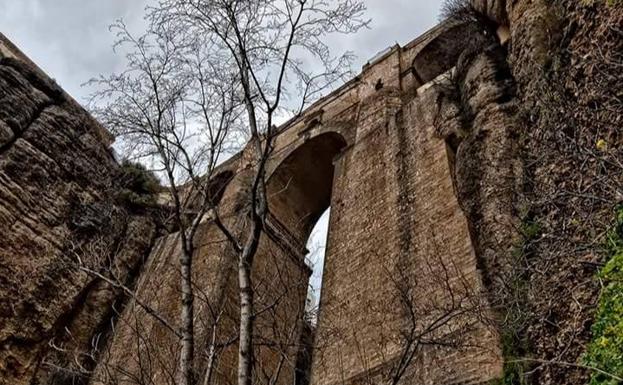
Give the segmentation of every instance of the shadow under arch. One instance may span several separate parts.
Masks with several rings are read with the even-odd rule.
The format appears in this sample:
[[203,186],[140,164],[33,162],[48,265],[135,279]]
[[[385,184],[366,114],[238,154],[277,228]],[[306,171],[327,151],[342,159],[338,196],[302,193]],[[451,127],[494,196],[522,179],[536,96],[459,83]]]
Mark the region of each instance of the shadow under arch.
[[283,227],[296,241],[299,246],[305,244],[314,226],[319,218],[330,205],[333,187],[334,171],[333,159],[347,146],[347,141],[340,133],[329,131],[310,138],[298,146],[280,162],[268,179],[267,189],[270,217],[278,220],[278,225]]
[[482,33],[476,26],[470,23],[458,23],[456,24],[451,24],[447,27],[443,28],[441,33],[423,45],[423,46],[412,60],[411,67],[421,85],[428,83],[449,70],[455,66],[461,54],[467,46],[482,44],[481,40],[473,41],[466,41],[466,36],[476,36],[481,39]]
[[234,171],[230,170],[224,170],[217,173],[210,178],[208,183],[207,192],[213,206],[218,206],[224,195],[226,190],[230,183],[233,179],[235,175]]

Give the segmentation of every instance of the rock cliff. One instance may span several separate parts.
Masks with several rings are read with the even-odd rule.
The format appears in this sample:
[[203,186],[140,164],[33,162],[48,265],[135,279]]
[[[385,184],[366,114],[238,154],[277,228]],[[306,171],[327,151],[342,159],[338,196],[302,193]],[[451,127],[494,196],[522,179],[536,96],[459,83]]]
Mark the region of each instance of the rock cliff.
[[82,370],[94,365],[91,354],[114,312],[113,305],[119,306],[120,295],[114,288],[79,269],[84,266],[97,271],[110,270],[131,282],[155,234],[155,223],[146,215],[131,212],[118,202],[120,168],[113,157],[106,132],[76,103],[0,35],[0,178],[0,384],[61,383],[68,378],[80,379]]

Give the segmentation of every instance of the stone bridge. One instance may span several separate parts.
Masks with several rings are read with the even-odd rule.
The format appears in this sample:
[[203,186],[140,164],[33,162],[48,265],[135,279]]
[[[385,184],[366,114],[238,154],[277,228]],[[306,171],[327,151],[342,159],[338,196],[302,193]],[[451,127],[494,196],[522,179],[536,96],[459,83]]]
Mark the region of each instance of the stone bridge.
[[[360,75],[309,107],[304,113],[281,126],[269,164],[269,221],[256,258],[254,277],[258,314],[257,356],[259,377],[268,379],[281,369],[280,382],[321,385],[380,383],[402,374],[400,384],[483,384],[502,375],[502,358],[496,331],[486,322],[488,310],[467,217],[458,201],[455,176],[455,146],[442,136],[436,122],[442,114],[436,83],[445,81],[459,57],[458,37],[470,33],[464,25],[441,24],[403,47],[395,45],[365,64]],[[198,374],[207,370],[209,341],[215,339],[220,352],[217,369],[218,383],[234,383],[236,367],[237,287],[235,256],[215,226],[208,221],[202,226],[193,275],[197,294]],[[155,383],[166,383],[177,363],[177,345],[173,336],[130,300],[112,330],[102,334],[101,327],[84,333],[110,336],[100,354],[92,382],[99,383],[108,378],[138,378],[148,372]],[[158,238],[137,278],[137,295],[171,320],[177,315],[178,281],[176,264],[179,252],[176,233]],[[310,269],[305,263],[305,245],[318,218],[330,206],[331,213],[317,326],[302,325]],[[213,181],[224,191],[218,207],[231,228],[242,229],[246,226],[242,191],[248,174],[243,153],[222,165]],[[3,368],[6,377],[20,379],[44,369],[36,362],[46,351],[45,343],[35,341],[39,353],[32,357],[15,347],[6,348],[3,357],[16,362]],[[50,326],[41,327],[43,336],[54,336],[60,329],[75,330],[51,316]],[[2,55],[28,61],[5,41]],[[105,133],[98,131],[99,146],[107,147]],[[99,130],[97,123],[88,122],[92,130]],[[85,293],[70,298],[88,298]]]

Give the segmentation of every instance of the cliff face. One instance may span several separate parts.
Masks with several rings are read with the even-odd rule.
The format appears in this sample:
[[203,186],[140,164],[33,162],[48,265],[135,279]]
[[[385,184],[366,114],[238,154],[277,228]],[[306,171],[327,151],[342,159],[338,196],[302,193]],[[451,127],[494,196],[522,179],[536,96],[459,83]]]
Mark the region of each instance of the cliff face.
[[[89,355],[112,313],[112,306],[119,296],[110,286],[79,269],[79,265],[98,271],[110,267],[121,278],[131,278],[149,247],[155,231],[155,223],[147,216],[133,214],[117,203],[119,167],[111,154],[103,129],[79,106],[8,43],[0,38],[0,184],[0,384],[27,384],[36,376],[35,383],[59,383],[65,378],[80,378],[79,364],[87,368],[93,364]],[[55,371],[55,365],[77,373]],[[76,352],[82,358],[73,363]]]
[[590,372],[559,363],[582,363],[581,357],[591,336],[592,315],[596,305],[600,286],[595,274],[603,258],[604,234],[614,222],[614,207],[622,201],[623,177],[621,165],[623,138],[623,77],[621,73],[623,61],[623,7],[617,1],[608,6],[606,1],[585,2],[560,0],[547,2],[519,2],[511,7],[510,16],[513,43],[509,55],[509,62],[519,87],[522,125],[520,136],[526,175],[523,193],[525,211],[521,214],[525,233],[532,227],[534,234],[526,234],[524,272],[528,305],[524,339],[532,357],[554,364],[535,363],[531,382],[538,384],[576,384],[586,382]]
[[582,367],[582,356],[591,337],[591,326],[600,288],[596,273],[603,260],[604,233],[614,224],[614,208],[623,198],[623,179],[621,175],[623,110],[622,95],[623,9],[619,3],[602,1],[475,1],[473,6],[491,21],[510,30],[510,41],[504,48],[493,45],[482,51],[464,53],[457,69],[455,103],[462,119],[447,119],[440,129],[450,141],[458,141],[456,171],[459,198],[470,219],[479,257],[488,280],[490,296],[500,320],[502,338],[507,362],[517,358],[528,359],[524,364],[506,366],[506,380],[525,374],[532,384],[586,384],[591,372]]

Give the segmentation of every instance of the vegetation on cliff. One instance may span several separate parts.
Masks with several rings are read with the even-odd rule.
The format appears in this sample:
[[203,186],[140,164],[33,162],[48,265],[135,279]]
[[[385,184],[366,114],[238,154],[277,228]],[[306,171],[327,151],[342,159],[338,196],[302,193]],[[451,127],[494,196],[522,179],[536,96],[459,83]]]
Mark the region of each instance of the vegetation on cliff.
[[524,312],[529,319],[520,334],[531,344],[525,358],[530,364],[528,382],[541,385],[588,384],[596,374],[585,365],[615,373],[611,368],[595,362],[591,364],[581,359],[593,339],[590,326],[599,319],[603,301],[598,303],[600,284],[594,278],[600,265],[601,239],[611,225],[613,206],[620,202],[623,183],[621,179],[621,126],[623,111],[620,94],[623,32],[619,29],[623,16],[620,7],[608,7],[603,0],[588,5],[572,0],[534,1],[530,8],[518,8],[512,16],[513,34],[508,57],[518,88],[521,110],[517,116],[523,123],[517,138],[521,146],[525,174],[523,192],[526,209],[539,219],[542,234],[531,242],[531,250],[520,267],[527,283]]
[[607,233],[606,245],[609,259],[597,276],[602,284],[598,307],[592,327],[592,338],[584,358],[585,363],[589,366],[598,368],[610,374],[596,372],[592,375],[590,385],[615,385],[621,383],[611,375],[623,378],[623,206],[620,206],[617,211],[615,226]]
[[119,177],[120,184],[122,187],[118,194],[118,199],[132,209],[136,209],[155,205],[157,200],[157,195],[161,188],[160,184],[156,176],[142,164],[124,160],[121,165],[121,169]]

